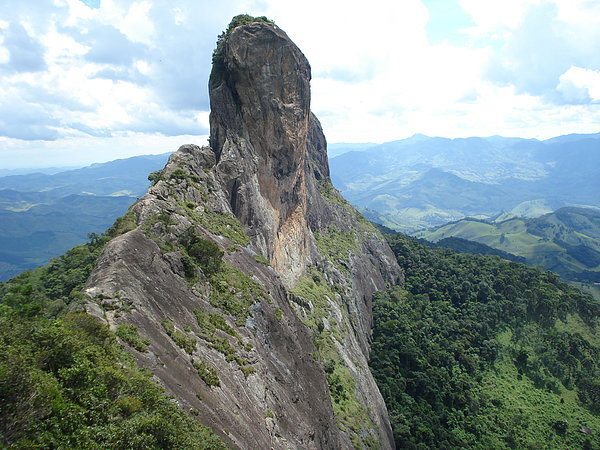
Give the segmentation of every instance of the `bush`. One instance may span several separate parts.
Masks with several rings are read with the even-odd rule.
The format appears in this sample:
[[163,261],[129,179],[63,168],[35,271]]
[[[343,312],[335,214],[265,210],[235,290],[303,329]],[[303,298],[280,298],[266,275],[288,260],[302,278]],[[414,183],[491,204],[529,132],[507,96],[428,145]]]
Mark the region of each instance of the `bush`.
[[132,324],[123,324],[118,326],[115,332],[116,335],[132,347],[140,352],[147,352],[148,348],[149,340],[142,340],[139,335],[138,330],[136,326]]
[[177,169],[173,170],[170,176],[171,179],[184,179],[188,176],[185,170],[181,168],[175,168]]
[[195,278],[196,274],[196,267],[192,258],[187,255],[183,255],[182,260],[182,262],[184,270],[185,277],[190,280]]
[[200,267],[206,276],[210,276],[220,271],[222,266],[222,258],[224,253],[220,249],[218,245],[212,241],[194,235],[187,249],[189,255]]
[[161,323],[167,334],[177,345],[189,354],[192,354],[196,348],[197,343],[195,338],[186,336],[184,333],[176,329],[172,321],[170,320],[166,320]]
[[220,386],[220,381],[217,374],[216,370],[212,367],[203,361],[201,360],[199,361],[194,361],[193,364],[202,380],[209,386]]
[[234,29],[240,26],[257,22],[268,23],[275,26],[275,23],[264,16],[254,17],[247,14],[242,14],[234,17],[233,18],[225,31],[220,34],[217,39],[216,47],[213,53],[212,58],[213,65],[222,62],[224,47],[224,43]]
[[158,181],[162,179],[163,170],[159,170],[153,172],[148,175],[148,179],[152,184],[153,185],[157,183]]
[[50,320],[39,317],[24,317],[3,305],[0,309],[0,373],[0,448],[157,448],[221,449],[225,448],[209,430],[200,426],[165,395],[164,391],[136,367],[131,358],[124,354],[110,330],[92,317],[84,313],[70,314],[59,320]]

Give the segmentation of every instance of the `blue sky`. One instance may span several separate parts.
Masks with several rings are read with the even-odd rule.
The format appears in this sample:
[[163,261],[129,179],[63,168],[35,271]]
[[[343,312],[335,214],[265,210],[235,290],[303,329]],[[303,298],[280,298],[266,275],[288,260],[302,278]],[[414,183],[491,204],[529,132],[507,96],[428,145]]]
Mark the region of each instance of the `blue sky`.
[[218,2],[210,0],[0,0],[0,168],[80,165],[134,155],[172,151],[184,143],[206,144],[208,128],[208,101],[207,84],[212,50],[217,36],[236,13],[267,15],[286,31],[306,55],[312,65],[312,109],[321,120],[329,142],[380,142],[404,138],[419,133],[449,137],[499,135],[545,138],[566,133],[600,132],[600,2],[596,0],[333,0],[234,0]]

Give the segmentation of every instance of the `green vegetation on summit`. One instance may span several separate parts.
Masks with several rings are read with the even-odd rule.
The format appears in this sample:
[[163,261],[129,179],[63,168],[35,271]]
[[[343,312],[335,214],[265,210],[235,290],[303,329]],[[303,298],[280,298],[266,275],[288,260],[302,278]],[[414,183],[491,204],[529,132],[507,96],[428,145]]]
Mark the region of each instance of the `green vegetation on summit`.
[[216,45],[214,52],[213,50],[212,61],[213,65],[222,64],[222,60],[223,56],[225,43],[228,37],[235,28],[257,22],[262,23],[267,23],[272,25],[276,25],[273,21],[264,16],[253,17],[247,14],[242,14],[233,17],[226,30],[219,34]]
[[401,448],[596,448],[600,445],[600,329],[600,304],[559,280],[556,275],[491,256],[458,254],[446,249],[432,249],[402,234],[388,234],[387,237],[406,276],[406,283],[379,294],[374,303],[373,343],[370,364],[389,410],[397,446]]

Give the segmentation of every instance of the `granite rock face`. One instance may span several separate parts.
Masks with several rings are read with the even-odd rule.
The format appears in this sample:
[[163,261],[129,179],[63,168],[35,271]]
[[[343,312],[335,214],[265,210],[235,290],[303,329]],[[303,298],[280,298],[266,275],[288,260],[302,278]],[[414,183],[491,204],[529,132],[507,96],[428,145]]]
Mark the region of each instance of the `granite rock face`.
[[306,184],[304,175],[310,111],[310,67],[305,57],[282,30],[268,24],[255,23],[234,29],[224,45],[223,63],[214,65],[210,80],[211,113],[210,117],[211,145],[216,154],[220,180],[225,188],[235,215],[252,229],[254,240],[264,254],[285,277],[292,284],[302,273],[309,254],[308,246],[309,232],[301,218],[306,216]]
[[325,139],[319,122],[310,111],[310,67],[304,56],[282,30],[267,23],[253,23],[233,29],[223,44],[222,60],[214,64],[210,84],[211,110],[211,147],[184,146],[172,155],[160,178],[122,220],[128,231],[108,243],[87,284],[88,310],[115,328],[123,324],[135,324],[141,338],[149,342],[147,353],[131,349],[141,366],[146,367],[174,398],[222,437],[231,447],[242,448],[350,448],[378,444],[382,448],[394,447],[386,407],[368,368],[372,294],[403,277],[383,237],[338,194],[330,183]]

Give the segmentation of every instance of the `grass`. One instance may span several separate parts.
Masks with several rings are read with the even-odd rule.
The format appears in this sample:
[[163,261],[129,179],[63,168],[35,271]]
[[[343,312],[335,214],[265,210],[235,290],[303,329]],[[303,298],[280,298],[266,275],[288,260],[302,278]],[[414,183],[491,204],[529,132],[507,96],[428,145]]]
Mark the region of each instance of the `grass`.
[[323,318],[327,317],[331,309],[328,303],[335,300],[335,293],[331,288],[324,280],[322,275],[314,269],[308,275],[300,279],[296,286],[292,289],[292,293],[296,295],[306,302],[310,302],[310,312],[306,314],[302,321],[313,331],[318,329],[323,324]]
[[[331,400],[335,415],[340,428],[348,432],[356,448],[363,448],[362,443],[369,440],[368,430],[373,430],[373,424],[365,407],[357,400],[355,380],[340,354],[336,343],[343,344],[345,335],[349,332],[343,325],[339,323],[332,312],[333,303],[338,303],[338,297],[334,289],[325,280],[322,274],[313,269],[308,275],[302,278],[292,290],[293,294],[297,296],[308,305],[300,311],[302,322],[311,329],[316,350],[314,357],[324,365]],[[340,310],[344,316],[344,307],[340,304]]]
[[[485,374],[482,384],[478,389],[478,393],[489,400],[482,409],[479,422],[472,423],[471,427],[480,433],[476,442],[467,443],[474,448],[539,448],[543,449],[564,448],[585,448],[587,440],[590,448],[600,448],[600,438],[597,432],[589,437],[578,430],[583,426],[589,426],[595,431],[600,429],[600,418],[578,404],[572,392],[563,389],[560,395],[534,387],[533,382],[526,377],[521,377],[512,363],[506,358],[495,365],[496,369]],[[564,435],[556,431],[554,425],[564,420],[568,425]],[[502,408],[494,407],[501,404]]]
[[174,250],[173,245],[158,237],[152,232],[154,227],[157,223],[161,223],[166,231],[169,226],[175,224],[169,213],[165,211],[160,212],[151,214],[141,225],[141,229],[147,237],[154,241],[159,247],[162,254],[164,254]]
[[252,304],[268,297],[267,293],[262,286],[240,271],[228,265],[224,265],[221,271],[210,277],[209,281],[213,289],[213,293],[209,299],[211,304],[233,316],[236,320],[236,325],[243,325],[250,312],[250,307]]
[[249,361],[238,354],[238,348],[232,344],[230,339],[226,337],[219,337],[215,335],[216,330],[220,330],[236,340],[237,347],[241,347],[246,351],[252,351],[252,344],[244,344],[237,331],[231,326],[227,322],[221,315],[205,311],[195,310],[194,312],[196,316],[198,324],[201,330],[200,337],[208,342],[210,347],[218,351],[223,354],[227,362],[235,361],[239,368],[243,373],[246,378],[256,370],[251,366]]
[[270,266],[271,265],[269,261],[262,255],[260,254],[256,254],[254,257],[255,261],[266,266]]
[[322,196],[331,202],[339,206],[346,208],[353,208],[343,197],[340,193],[333,185],[330,180],[324,179],[319,182],[319,190]]
[[250,244],[250,239],[238,219],[231,214],[225,214],[207,210],[201,213],[193,210],[188,210],[189,217],[197,224],[214,234],[217,235],[223,236],[244,247]]
[[333,370],[326,371],[326,376],[331,396],[335,415],[339,422],[345,428],[359,435],[363,428],[364,424],[369,424],[372,428],[372,423],[364,406],[358,402],[355,394],[356,386],[356,381],[347,367],[340,363],[333,365]]
[[341,231],[331,225],[325,232],[315,232],[314,234],[317,246],[320,252],[330,260],[340,271],[345,272],[350,270],[349,260],[352,252],[357,251],[356,234],[355,230],[346,232]]
[[466,239],[471,239],[476,240],[473,238],[489,235],[495,228],[493,225],[466,219],[464,220],[453,224],[449,224],[432,232],[419,233],[419,237],[425,238],[431,241],[436,242],[444,238],[454,236]]
[[137,218],[135,214],[131,209],[126,214],[118,218],[110,228],[108,228],[104,235],[110,238],[113,238],[123,234],[136,228],[137,226]]
[[132,324],[123,324],[118,326],[115,332],[116,335],[129,345],[135,349],[140,352],[147,352],[148,350],[149,340],[140,338],[138,330],[136,326]]
[[243,374],[244,374],[245,378],[247,378],[252,374],[256,372],[256,370],[253,366],[249,365],[244,365],[239,367]]
[[218,329],[238,339],[240,339],[239,335],[233,327],[229,325],[224,317],[218,314],[200,310],[195,310],[194,313],[201,331],[201,337],[210,336]]
[[220,386],[220,380],[215,369],[204,361],[200,360],[198,361],[193,361],[192,363],[194,367],[197,371],[202,380],[209,386]]
[[593,330],[585,324],[579,315],[568,314],[565,321],[557,320],[555,324],[556,329],[561,332],[577,333],[596,347],[600,347],[600,331],[597,327]]
[[189,354],[191,354],[195,351],[197,343],[196,339],[192,337],[189,337],[184,333],[176,329],[173,323],[169,318],[161,323],[167,334],[177,345]]

